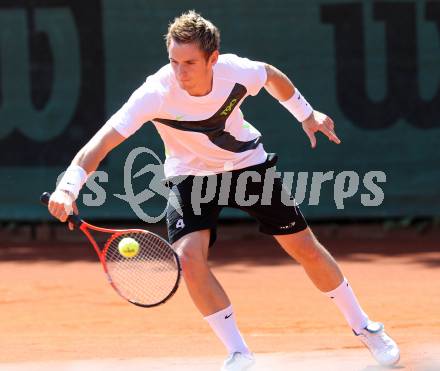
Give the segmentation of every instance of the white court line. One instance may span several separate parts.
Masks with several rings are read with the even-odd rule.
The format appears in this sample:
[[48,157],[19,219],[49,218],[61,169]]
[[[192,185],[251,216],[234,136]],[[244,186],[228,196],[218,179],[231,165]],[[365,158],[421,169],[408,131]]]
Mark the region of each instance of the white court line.
[[[67,361],[33,362],[11,364],[0,364],[0,371],[142,371],[219,371],[223,360],[221,357],[178,357],[174,358],[154,358],[85,360]],[[390,368],[382,368],[376,364],[367,351],[363,349],[346,349],[342,350],[317,351],[299,353],[269,353],[256,355],[256,364],[250,371],[285,371],[289,370],[302,371],[390,371]],[[429,362],[422,362],[418,365],[409,367],[403,362],[396,370],[427,371],[440,371],[440,354],[436,352],[429,357]]]

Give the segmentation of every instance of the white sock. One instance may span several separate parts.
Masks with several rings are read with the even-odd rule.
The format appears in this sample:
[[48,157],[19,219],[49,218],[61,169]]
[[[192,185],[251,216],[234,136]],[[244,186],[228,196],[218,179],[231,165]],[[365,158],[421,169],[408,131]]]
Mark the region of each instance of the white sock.
[[359,304],[353,291],[348,283],[345,276],[343,282],[335,289],[329,292],[324,293],[333,300],[340,310],[348,323],[355,332],[358,332],[366,327],[368,323],[368,317],[362,309]]
[[238,329],[235,318],[235,315],[232,308],[232,304],[230,306],[226,308],[208,316],[204,318],[209,324],[215,333],[225,346],[230,354],[236,352],[240,352],[246,354],[251,353],[241,334]]

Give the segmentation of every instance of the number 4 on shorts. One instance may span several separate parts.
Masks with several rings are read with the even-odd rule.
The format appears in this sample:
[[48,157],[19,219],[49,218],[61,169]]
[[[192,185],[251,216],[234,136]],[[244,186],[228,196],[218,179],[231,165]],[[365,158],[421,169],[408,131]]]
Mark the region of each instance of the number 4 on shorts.
[[181,228],[182,230],[185,226],[184,221],[183,223],[183,219],[179,219],[176,224],[176,228]]

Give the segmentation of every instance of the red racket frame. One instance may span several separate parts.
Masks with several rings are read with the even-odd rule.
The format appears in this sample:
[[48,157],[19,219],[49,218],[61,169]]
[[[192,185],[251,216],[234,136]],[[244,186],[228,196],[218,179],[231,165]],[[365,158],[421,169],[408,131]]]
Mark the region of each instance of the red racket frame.
[[[145,307],[154,307],[162,304],[172,297],[179,287],[181,276],[181,266],[179,258],[175,251],[173,251],[171,245],[163,238],[149,231],[141,229],[113,229],[98,227],[88,223],[81,219],[78,215],[72,214],[66,219],[70,222],[77,228],[83,232],[91,243],[100,261],[108,281],[115,291],[123,298],[136,306]],[[175,285],[168,295],[160,302],[152,304],[144,304],[133,301],[129,299],[122,294],[114,283],[108,271],[105,257],[108,249],[112,241],[121,234],[130,233],[130,232],[137,233],[141,232],[151,234],[161,239],[164,243],[168,245],[172,252],[176,260],[177,268],[177,277]],[[111,235],[106,242],[103,249],[100,249],[98,244],[90,232],[92,230],[103,233],[109,234]],[[46,192],[41,195],[40,200],[43,204],[48,205],[50,194]]]

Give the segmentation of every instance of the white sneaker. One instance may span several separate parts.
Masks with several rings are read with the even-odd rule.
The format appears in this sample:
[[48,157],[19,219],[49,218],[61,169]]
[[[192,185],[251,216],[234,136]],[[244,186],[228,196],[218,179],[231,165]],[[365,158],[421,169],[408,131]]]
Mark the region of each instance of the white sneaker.
[[396,343],[388,336],[384,330],[384,324],[377,322],[369,321],[368,325],[358,333],[353,330],[354,334],[364,343],[378,363],[384,366],[396,365],[400,358],[400,352]]
[[230,354],[223,364],[221,371],[243,371],[248,369],[255,364],[255,359],[252,353],[246,354],[238,352],[233,352],[235,353]]

